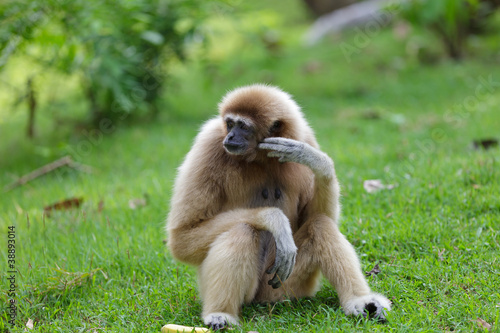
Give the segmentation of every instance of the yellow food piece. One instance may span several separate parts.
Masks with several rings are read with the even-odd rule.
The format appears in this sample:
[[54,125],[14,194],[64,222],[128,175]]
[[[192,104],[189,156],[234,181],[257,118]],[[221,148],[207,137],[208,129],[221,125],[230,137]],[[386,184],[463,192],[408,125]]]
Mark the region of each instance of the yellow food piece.
[[201,333],[210,331],[206,328],[194,327],[190,327],[173,324],[170,324],[163,326],[161,330],[161,333],[167,333],[172,332],[170,333],[185,332],[190,332]]

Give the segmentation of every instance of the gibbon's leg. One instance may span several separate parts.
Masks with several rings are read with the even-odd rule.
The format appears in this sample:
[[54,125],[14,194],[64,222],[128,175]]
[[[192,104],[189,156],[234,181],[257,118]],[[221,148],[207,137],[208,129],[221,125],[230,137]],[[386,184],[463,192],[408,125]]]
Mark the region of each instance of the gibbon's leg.
[[199,280],[201,296],[203,303],[203,315],[204,323],[214,330],[221,329],[229,325],[238,325],[238,315],[241,305],[245,302],[249,302],[253,299],[257,289],[259,280],[259,274],[262,270],[263,264],[260,259],[261,255],[261,239],[264,232],[260,232],[247,224],[243,223],[235,226],[218,236],[211,246],[206,258],[199,269]]
[[[381,321],[385,321],[384,308],[390,311],[390,301],[380,294],[372,293],[362,272],[359,260],[353,247],[339,230],[335,222],[325,215],[319,215],[309,219],[297,232],[297,244],[300,252],[305,248],[310,256],[311,266],[318,266],[323,274],[335,288],[338,294],[343,311],[348,315],[369,315]],[[289,280],[290,288],[300,290],[304,285],[295,286],[291,284],[296,281],[293,273]]]

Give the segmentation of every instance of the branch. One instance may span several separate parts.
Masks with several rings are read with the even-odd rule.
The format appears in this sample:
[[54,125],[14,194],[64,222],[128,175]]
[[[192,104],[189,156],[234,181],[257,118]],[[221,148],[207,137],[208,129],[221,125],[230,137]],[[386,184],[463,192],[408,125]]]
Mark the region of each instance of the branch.
[[65,156],[52,162],[21,177],[16,181],[4,187],[4,191],[7,192],[17,187],[25,184],[37,178],[53,171],[59,168],[64,166],[68,166],[76,169],[82,171],[90,173],[93,169],[91,167],[77,163],[72,160],[70,156]]

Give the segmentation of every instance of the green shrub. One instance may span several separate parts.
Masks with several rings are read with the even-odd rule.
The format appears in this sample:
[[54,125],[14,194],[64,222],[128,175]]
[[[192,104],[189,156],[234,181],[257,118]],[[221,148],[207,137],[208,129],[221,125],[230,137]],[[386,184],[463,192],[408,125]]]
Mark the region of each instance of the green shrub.
[[402,2],[400,10],[401,16],[415,26],[419,26],[430,30],[438,36],[443,43],[448,55],[452,58],[458,60],[464,56],[465,45],[467,38],[470,34],[480,32],[482,27],[489,16],[500,4],[499,0],[411,0]]
[[175,59],[183,59],[183,47],[187,38],[196,32],[204,8],[199,1],[163,0],[49,0],[42,1],[20,0],[8,0],[0,6],[0,18],[4,23],[0,29],[0,69],[6,66],[11,57],[17,55],[25,56],[46,68],[51,68],[66,74],[77,74],[80,78],[80,86],[88,103],[91,119],[97,123],[104,118],[117,119],[134,112],[155,112],[159,95],[165,85],[168,65]]

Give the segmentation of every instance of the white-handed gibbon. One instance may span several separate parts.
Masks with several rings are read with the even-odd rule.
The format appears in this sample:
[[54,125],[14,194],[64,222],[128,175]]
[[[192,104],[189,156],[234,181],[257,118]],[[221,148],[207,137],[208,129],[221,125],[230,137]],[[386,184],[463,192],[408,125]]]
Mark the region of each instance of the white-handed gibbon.
[[237,323],[242,304],[252,302],[272,302],[290,298],[313,296],[318,289],[322,273],[337,291],[342,309],[347,315],[362,315],[384,320],[384,309],[390,310],[390,301],[385,297],[371,291],[361,270],[360,263],[353,247],[339,231],[338,224],[340,209],[339,198],[340,192],[333,161],[320,150],[314,134],[297,105],[288,94],[275,87],[258,84],[240,88],[228,93],[219,105],[219,116],[207,122],[202,128],[178,172],[167,222],[168,246],[173,256],[180,261],[197,266],[204,323],[215,330]]

